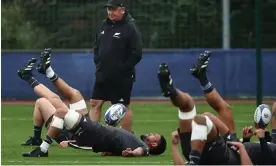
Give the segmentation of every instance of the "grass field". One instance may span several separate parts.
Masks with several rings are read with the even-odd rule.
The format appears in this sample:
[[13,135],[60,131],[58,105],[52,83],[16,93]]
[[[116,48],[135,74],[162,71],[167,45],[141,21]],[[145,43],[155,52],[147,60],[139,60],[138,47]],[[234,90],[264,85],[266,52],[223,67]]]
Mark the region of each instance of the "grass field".
[[[2,146],[1,150],[2,154],[2,164],[19,165],[30,165],[34,164],[39,165],[86,165],[162,165],[172,165],[171,154],[171,143],[170,138],[171,134],[177,127],[178,122],[177,119],[177,109],[168,104],[133,104],[132,107],[134,114],[134,120],[133,129],[137,135],[150,132],[162,133],[167,139],[168,145],[167,150],[163,155],[155,157],[132,158],[112,157],[103,157],[98,154],[88,151],[75,150],[70,148],[60,149],[55,142],[50,149],[48,158],[23,158],[21,155],[22,152],[30,151],[34,147],[23,147],[19,145],[33,134],[32,115],[33,105],[2,105]],[[234,112],[234,117],[238,135],[241,135],[241,128],[246,125],[252,125],[253,118],[253,114],[255,110],[255,104],[230,104]],[[196,106],[198,112],[212,111],[208,105],[204,104],[200,104]],[[46,134],[45,128],[43,128],[43,139]],[[108,105],[104,105],[106,110]]]

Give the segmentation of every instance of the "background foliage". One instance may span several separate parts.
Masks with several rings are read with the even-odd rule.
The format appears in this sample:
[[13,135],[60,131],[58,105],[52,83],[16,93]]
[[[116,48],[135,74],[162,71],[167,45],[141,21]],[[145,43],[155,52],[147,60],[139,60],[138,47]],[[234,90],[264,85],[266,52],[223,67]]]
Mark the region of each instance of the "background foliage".
[[[2,48],[7,49],[39,49],[46,46],[48,47],[65,49],[86,48],[91,48],[94,40],[95,33],[101,22],[106,16],[106,12],[103,7],[105,2],[104,0],[8,0],[2,0]],[[132,0],[128,0],[126,4],[131,14],[135,17],[138,26],[142,34],[144,48],[221,48],[222,44],[222,15],[221,0]],[[254,8],[254,0],[231,0],[231,44],[232,48],[251,48],[255,47]],[[275,48],[276,30],[275,32],[276,22],[276,4],[276,0],[264,0],[262,8],[263,12],[263,48]]]

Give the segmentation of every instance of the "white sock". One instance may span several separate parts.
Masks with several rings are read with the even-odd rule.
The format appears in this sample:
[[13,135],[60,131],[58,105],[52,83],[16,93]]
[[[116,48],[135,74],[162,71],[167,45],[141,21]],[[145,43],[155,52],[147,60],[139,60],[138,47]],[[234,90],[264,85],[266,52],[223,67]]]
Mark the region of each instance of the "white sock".
[[40,146],[41,151],[45,153],[47,152],[50,146],[51,145],[46,142],[44,140],[43,142]]
[[55,73],[51,67],[50,65],[50,67],[46,69],[46,74],[47,78],[52,78],[53,77]]

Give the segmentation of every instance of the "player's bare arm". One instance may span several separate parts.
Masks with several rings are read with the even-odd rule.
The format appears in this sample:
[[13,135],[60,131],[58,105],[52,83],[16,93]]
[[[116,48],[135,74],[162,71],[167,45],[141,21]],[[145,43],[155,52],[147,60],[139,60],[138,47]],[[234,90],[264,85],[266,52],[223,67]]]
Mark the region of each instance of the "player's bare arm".
[[133,150],[132,150],[129,148],[125,149],[127,150],[122,151],[122,156],[125,157],[135,157],[144,156],[144,149],[141,147],[139,147],[137,148]]
[[172,156],[174,165],[184,165],[185,163],[181,155],[178,150],[178,146],[180,142],[180,140],[179,136],[178,131],[174,131],[172,134]]
[[241,165],[252,165],[252,163],[245,148],[243,144],[239,142],[228,142],[228,144],[232,145],[238,150],[239,150],[241,162]]

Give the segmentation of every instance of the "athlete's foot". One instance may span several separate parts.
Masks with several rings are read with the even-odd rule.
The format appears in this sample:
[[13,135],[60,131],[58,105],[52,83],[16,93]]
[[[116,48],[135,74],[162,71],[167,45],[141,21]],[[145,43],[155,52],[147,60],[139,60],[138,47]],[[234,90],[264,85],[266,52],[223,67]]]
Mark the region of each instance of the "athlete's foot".
[[45,49],[41,54],[40,58],[40,62],[37,69],[38,69],[38,72],[42,74],[46,74],[46,69],[50,67],[51,52],[51,48],[45,48]]
[[202,79],[201,78],[206,76],[206,72],[208,65],[209,60],[211,55],[211,52],[209,51],[205,51],[204,53],[200,54],[200,55],[197,62],[196,63],[190,70],[192,75],[198,79]]
[[28,81],[32,76],[32,72],[34,65],[35,64],[37,60],[36,58],[32,58],[31,61],[30,59],[27,65],[21,69],[17,71],[18,76],[22,79]]
[[159,65],[158,77],[159,81],[163,96],[166,97],[170,97],[174,91],[175,90],[173,86],[173,82],[171,76],[168,66],[166,63],[163,63]]
[[41,151],[40,147],[38,147],[33,150],[33,151],[25,153],[22,154],[23,157],[48,157],[48,151],[45,153]]
[[30,137],[27,141],[21,144],[23,146],[38,146],[42,143],[42,139],[40,138]]

